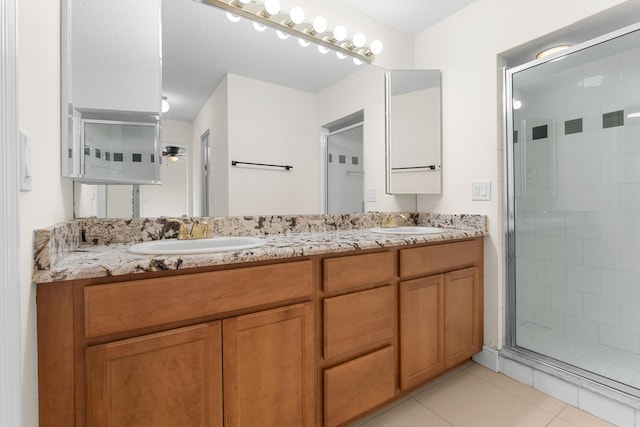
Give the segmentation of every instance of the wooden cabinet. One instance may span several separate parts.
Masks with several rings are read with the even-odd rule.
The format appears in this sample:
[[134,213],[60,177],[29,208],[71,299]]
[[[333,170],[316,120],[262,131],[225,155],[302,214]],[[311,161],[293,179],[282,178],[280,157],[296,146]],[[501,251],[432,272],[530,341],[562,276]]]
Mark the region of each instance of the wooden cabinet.
[[115,278],[90,279],[38,285],[37,299],[40,426],[242,426],[343,426],[407,393],[466,360],[481,349],[483,311],[483,242],[475,239],[334,255],[318,255],[268,263],[263,262],[177,274],[173,272]]
[[463,362],[482,349],[483,319],[483,292],[478,268],[472,267],[448,273],[444,277],[444,313],[445,319],[444,323],[445,331],[444,335],[445,341],[445,367],[450,368]]
[[192,426],[215,427],[222,426],[222,362],[220,321],[89,347],[86,352],[87,404],[87,426]]
[[442,275],[438,275],[402,282],[399,286],[400,340],[400,388],[405,390],[421,384],[443,372],[445,368],[444,321],[444,279]]
[[411,389],[467,360],[481,350],[483,329],[482,239],[400,250],[400,276],[411,276],[446,271],[442,273],[399,282],[400,354],[400,386],[402,390]]
[[292,427],[312,426],[314,422],[314,353],[313,312],[311,302],[223,320],[224,364],[224,409],[225,427],[239,426]]

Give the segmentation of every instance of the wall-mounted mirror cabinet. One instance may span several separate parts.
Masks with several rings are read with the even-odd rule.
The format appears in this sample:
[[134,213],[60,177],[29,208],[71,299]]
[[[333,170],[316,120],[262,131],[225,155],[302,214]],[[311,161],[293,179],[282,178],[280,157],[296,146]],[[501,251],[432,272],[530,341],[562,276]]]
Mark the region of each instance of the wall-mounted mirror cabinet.
[[441,194],[441,72],[437,70],[392,70],[386,74],[386,122],[387,128],[386,161],[386,189],[388,194]]
[[68,0],[61,2],[61,29],[62,33],[61,54],[61,107],[62,175],[81,182],[104,183],[158,184],[159,146],[159,128],[161,97],[161,31],[160,0],[149,0],[142,2],[132,2],[128,0]]

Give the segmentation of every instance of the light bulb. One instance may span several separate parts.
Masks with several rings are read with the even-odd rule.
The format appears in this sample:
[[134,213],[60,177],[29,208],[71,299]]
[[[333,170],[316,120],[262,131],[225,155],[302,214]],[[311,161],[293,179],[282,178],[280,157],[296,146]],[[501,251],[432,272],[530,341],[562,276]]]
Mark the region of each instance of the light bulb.
[[229,20],[230,21],[235,23],[240,21],[241,17],[237,15],[233,14],[229,12],[226,12],[226,15]]
[[310,44],[310,42],[304,39],[300,38],[298,38],[298,42],[300,46],[304,47],[308,47]]
[[237,2],[244,6],[245,5],[249,4],[252,1],[250,0],[237,0]]
[[329,52],[329,49],[321,45],[318,45],[318,51],[323,54],[325,54]]
[[265,9],[266,12],[270,15],[275,15],[279,13],[280,11],[280,1],[278,0],[266,0],[264,5]]
[[255,21],[254,20],[253,25],[254,29],[259,32],[261,32],[265,30],[266,28],[266,26]]
[[276,32],[278,37],[282,40],[284,40],[288,39],[289,35],[289,34],[284,32],[280,30],[277,30]]
[[300,7],[296,6],[291,10],[290,15],[290,19],[294,24],[298,25],[304,22],[305,15],[304,10]]
[[336,41],[340,42],[345,40],[347,36],[347,30],[345,26],[339,25],[334,30],[334,37]]
[[166,96],[163,96],[162,98],[161,105],[161,109],[162,113],[165,113],[169,111],[170,109],[170,105],[168,101]]
[[343,53],[338,51],[337,53],[336,51],[336,55],[339,59],[343,60],[347,58],[347,55]]
[[363,60],[362,62],[361,60],[357,58],[353,58],[353,62],[355,65],[359,65],[363,64]]
[[516,110],[520,109],[522,106],[522,102],[520,100],[514,99],[513,100],[513,109]]
[[325,18],[321,16],[319,16],[314,19],[313,24],[313,29],[318,33],[322,33],[326,31],[327,27],[327,22]]
[[359,48],[365,45],[366,41],[364,34],[360,33],[356,33],[353,37],[353,45],[358,48]]
[[374,55],[377,55],[381,53],[383,49],[383,45],[381,41],[377,40],[375,40],[371,43],[370,50]]

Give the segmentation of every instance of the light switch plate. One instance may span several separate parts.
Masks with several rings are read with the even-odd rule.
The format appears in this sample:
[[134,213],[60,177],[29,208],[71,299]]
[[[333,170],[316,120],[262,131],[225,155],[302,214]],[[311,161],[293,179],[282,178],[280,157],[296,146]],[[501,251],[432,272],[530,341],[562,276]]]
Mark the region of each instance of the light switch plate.
[[370,189],[367,189],[366,194],[367,202],[375,202],[376,200],[376,189],[374,188]]
[[483,201],[487,201],[491,200],[491,181],[477,181],[472,183],[472,200]]

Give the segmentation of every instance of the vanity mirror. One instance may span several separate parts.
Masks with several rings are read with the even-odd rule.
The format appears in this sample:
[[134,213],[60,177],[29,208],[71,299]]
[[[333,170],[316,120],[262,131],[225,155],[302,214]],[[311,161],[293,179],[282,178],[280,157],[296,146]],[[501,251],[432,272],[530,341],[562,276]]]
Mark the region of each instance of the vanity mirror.
[[[180,161],[174,163],[164,162],[159,166],[161,186],[74,186],[75,216],[128,216],[132,209],[142,216],[293,214],[325,213],[328,152],[321,142],[325,125],[335,123],[360,111],[364,113],[363,146],[375,148],[365,149],[365,159],[359,159],[367,174],[383,175],[384,147],[384,77],[386,70],[364,63],[356,66],[350,57],[341,61],[333,51],[321,55],[316,45],[302,47],[297,37],[291,35],[283,41],[272,27],[258,33],[250,20],[243,18],[238,22],[230,22],[225,11],[194,0],[163,0],[162,8],[162,95],[166,97],[171,109],[162,115],[161,146],[182,146]],[[415,210],[415,198],[401,198],[399,210]],[[292,166],[289,170],[242,164],[242,162]],[[381,210],[373,204],[362,208],[366,210]]]

